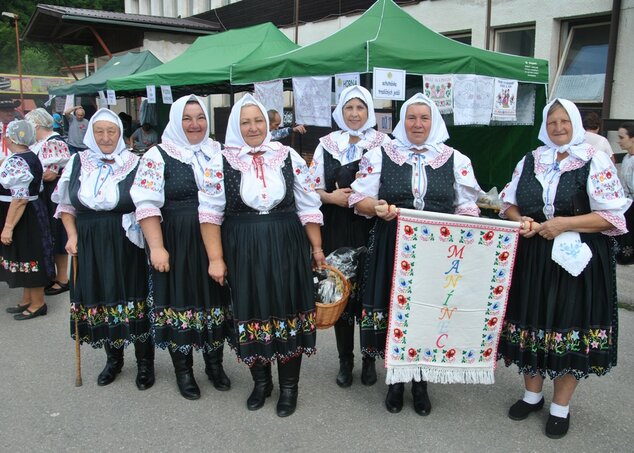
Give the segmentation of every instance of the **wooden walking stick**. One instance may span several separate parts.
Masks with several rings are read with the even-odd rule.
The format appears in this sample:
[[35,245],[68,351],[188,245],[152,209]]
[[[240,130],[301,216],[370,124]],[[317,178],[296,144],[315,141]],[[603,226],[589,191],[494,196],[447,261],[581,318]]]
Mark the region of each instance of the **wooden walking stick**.
[[[83,385],[82,381],[81,372],[81,363],[80,342],[78,326],[79,309],[76,304],[75,309],[75,317],[74,321],[75,335],[75,348],[76,370],[75,386],[78,387]],[[72,256],[73,278],[73,290],[75,291],[76,287],[77,269],[77,256]]]

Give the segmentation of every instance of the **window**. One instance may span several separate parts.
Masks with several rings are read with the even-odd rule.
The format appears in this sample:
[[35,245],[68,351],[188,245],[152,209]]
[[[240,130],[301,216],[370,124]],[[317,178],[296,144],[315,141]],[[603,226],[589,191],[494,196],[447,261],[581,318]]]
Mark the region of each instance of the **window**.
[[526,26],[528,27],[508,28],[495,30],[495,51],[508,54],[529,57],[534,57],[535,41],[535,26]]
[[603,102],[603,94],[607,64],[607,59],[610,23],[601,23],[574,25],[569,25],[569,31],[565,42],[551,98],[562,97],[576,102],[597,103]]
[[470,30],[467,31],[457,32],[444,33],[443,35],[453,40],[460,42],[464,44],[471,45],[472,41],[472,34]]

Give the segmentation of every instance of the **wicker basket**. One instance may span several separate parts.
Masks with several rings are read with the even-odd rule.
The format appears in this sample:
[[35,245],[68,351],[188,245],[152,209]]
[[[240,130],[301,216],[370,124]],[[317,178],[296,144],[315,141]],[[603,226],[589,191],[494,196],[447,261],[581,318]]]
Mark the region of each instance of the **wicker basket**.
[[316,327],[319,329],[326,329],[332,327],[339,319],[347,304],[350,293],[350,284],[343,274],[336,268],[329,265],[323,265],[322,268],[327,270],[331,273],[336,275],[337,279],[337,286],[342,285],[342,297],[337,301],[332,303],[326,304],[315,302],[316,310]]

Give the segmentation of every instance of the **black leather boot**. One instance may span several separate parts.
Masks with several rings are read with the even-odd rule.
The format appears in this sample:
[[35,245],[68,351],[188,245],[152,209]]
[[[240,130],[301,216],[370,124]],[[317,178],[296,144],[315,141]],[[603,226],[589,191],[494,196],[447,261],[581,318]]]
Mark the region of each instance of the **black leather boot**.
[[336,381],[337,385],[343,388],[350,387],[353,380],[353,376],[352,372],[354,365],[354,356],[353,352],[354,342],[354,324],[350,325],[347,319],[339,319],[334,325],[340,366]]
[[193,354],[191,350],[187,355],[179,351],[170,351],[170,353],[174,367],[178,387],[181,394],[184,398],[191,400],[195,400],[200,398],[200,390],[193,375]]
[[399,413],[402,409],[403,405],[404,383],[398,383],[396,384],[389,384],[388,392],[386,396],[385,405],[388,411],[392,413]]
[[377,381],[377,376],[374,357],[363,357],[362,362],[362,367],[361,378],[362,384],[366,386],[370,386],[374,385]]
[[210,352],[203,352],[203,355],[205,363],[205,372],[215,388],[220,391],[228,391],[231,387],[231,383],[223,368],[222,362],[223,362],[223,345],[221,347]]
[[153,386],[155,381],[154,364],[155,351],[153,342],[150,337],[145,341],[138,341],[134,343],[136,360],[137,362],[137,374],[135,383],[139,390],[146,390]]
[[286,417],[292,415],[295,411],[297,403],[298,391],[298,386],[302,356],[301,355],[290,360],[283,364],[278,361],[278,368],[280,392],[279,398],[276,409],[278,417]]
[[117,374],[121,372],[124,362],[124,358],[123,347],[115,348],[105,342],[104,347],[107,357],[107,361],[105,366],[101,373],[99,374],[97,382],[99,386],[105,386],[111,383],[115,380]]
[[419,382],[413,381],[412,384],[412,393],[415,412],[421,416],[425,416],[429,415],[432,406],[427,392],[427,382],[423,381]]
[[247,400],[247,408],[252,411],[260,409],[264,405],[266,398],[270,396],[272,392],[273,386],[271,371],[271,364],[269,363],[264,364],[260,362],[256,362],[250,369],[251,374],[254,382],[254,387],[250,395]]

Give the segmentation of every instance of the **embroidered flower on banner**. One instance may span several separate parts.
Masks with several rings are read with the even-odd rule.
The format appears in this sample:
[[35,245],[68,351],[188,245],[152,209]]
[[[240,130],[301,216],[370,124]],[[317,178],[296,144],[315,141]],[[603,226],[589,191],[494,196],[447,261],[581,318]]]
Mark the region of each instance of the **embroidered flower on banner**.
[[493,358],[492,351],[493,353],[493,349],[492,348],[488,348],[480,353],[482,354],[481,360],[488,361],[489,361]]
[[436,362],[436,360],[435,356],[438,350],[434,349],[430,349],[428,348],[423,351],[422,360],[426,362]]
[[451,234],[451,232],[449,228],[445,226],[442,226],[439,231],[440,231],[440,237],[439,239],[443,242],[453,242],[453,238]]
[[413,264],[406,260],[402,260],[400,264],[400,271],[401,275],[406,276],[411,276],[413,273],[413,269],[412,271]]
[[443,357],[441,361],[441,363],[447,362],[449,363],[453,363],[456,359],[456,351],[453,347],[452,349],[442,351],[443,355]]
[[401,254],[404,258],[408,258],[415,259],[415,254],[416,244],[412,244],[407,242],[405,242],[402,247],[401,250]]
[[397,343],[401,343],[404,335],[402,330],[398,328],[395,328],[393,331],[394,338]]
[[399,305],[404,309],[407,303],[407,299],[404,295],[400,294],[397,297],[397,301]]
[[467,229],[469,230],[461,230],[461,237],[459,243],[471,244],[473,243],[475,239],[475,235],[473,230],[471,229]]
[[431,231],[427,226],[423,226],[421,231],[420,240],[427,241],[434,241],[434,235]]
[[498,248],[509,249],[512,244],[512,236],[509,234],[505,234],[500,236],[499,241]]
[[479,245],[483,245],[490,246],[492,245],[495,234],[493,231],[488,231],[486,232],[482,231],[481,230],[480,235]]
[[420,349],[409,348],[407,351],[407,361],[412,362],[418,361],[419,357]]
[[503,283],[506,279],[507,275],[507,271],[504,269],[499,269],[495,274],[495,281],[499,283]]
[[494,299],[498,299],[501,298],[504,292],[504,288],[505,289],[503,285],[498,285],[492,289],[492,291]]
[[468,363],[470,364],[475,362],[476,358],[476,354],[475,350],[472,349],[467,351],[463,350],[462,353],[462,363]]

